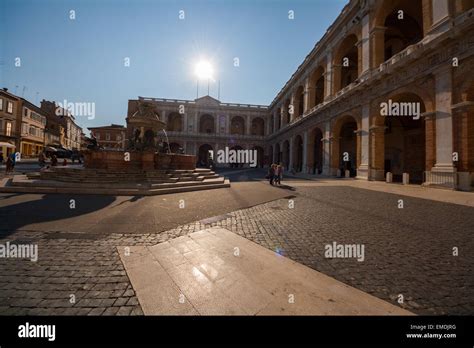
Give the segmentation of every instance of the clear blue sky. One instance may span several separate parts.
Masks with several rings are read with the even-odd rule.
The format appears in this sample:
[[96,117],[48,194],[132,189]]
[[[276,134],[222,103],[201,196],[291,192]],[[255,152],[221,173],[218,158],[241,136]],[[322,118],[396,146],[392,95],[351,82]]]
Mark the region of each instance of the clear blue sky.
[[[221,100],[225,102],[269,104],[341,11],[347,0],[200,0],[178,1],[146,0],[86,0],[78,1],[56,0],[0,0],[0,87],[5,87],[21,96],[25,85],[24,97],[37,104],[42,99],[78,102],[94,102],[96,106],[96,117],[93,121],[84,117],[77,120],[82,127],[119,123],[124,124],[128,100],[141,96],[184,99],[194,99],[196,95],[195,63],[201,58],[211,60],[221,85]],[[211,95],[217,98],[217,82],[211,85]],[[69,10],[75,10],[76,20],[69,20]],[[288,10],[294,10],[295,20],[288,20]],[[185,10],[185,20],[179,20],[179,10]],[[130,57],[130,67],[124,67],[124,57]],[[21,58],[21,67],[14,66],[16,56]],[[234,56],[240,59],[240,67],[234,67]],[[201,87],[200,95],[207,94],[207,88]]]

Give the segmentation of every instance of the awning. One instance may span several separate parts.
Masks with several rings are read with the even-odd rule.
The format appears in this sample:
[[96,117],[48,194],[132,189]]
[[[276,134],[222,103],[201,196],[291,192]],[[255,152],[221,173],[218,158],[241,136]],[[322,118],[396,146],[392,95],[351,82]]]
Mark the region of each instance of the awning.
[[0,142],[0,147],[15,148],[16,146],[10,143],[6,142]]

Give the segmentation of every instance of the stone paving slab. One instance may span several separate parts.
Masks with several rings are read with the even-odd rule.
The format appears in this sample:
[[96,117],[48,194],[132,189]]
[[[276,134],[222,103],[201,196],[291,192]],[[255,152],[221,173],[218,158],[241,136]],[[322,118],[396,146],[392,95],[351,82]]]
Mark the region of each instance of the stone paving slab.
[[380,181],[371,181],[352,179],[336,179],[327,177],[327,178],[308,179],[303,181],[293,181],[285,182],[294,187],[345,186],[360,188],[375,191],[396,194],[436,201],[474,207],[474,192],[468,192],[452,190],[440,188],[427,187],[419,185],[404,185],[396,183],[388,183]]
[[145,315],[317,315],[412,315],[409,311],[402,309],[302,265],[222,228],[209,228],[153,246],[137,246],[130,249],[130,253],[123,247],[117,248],[125,268]]

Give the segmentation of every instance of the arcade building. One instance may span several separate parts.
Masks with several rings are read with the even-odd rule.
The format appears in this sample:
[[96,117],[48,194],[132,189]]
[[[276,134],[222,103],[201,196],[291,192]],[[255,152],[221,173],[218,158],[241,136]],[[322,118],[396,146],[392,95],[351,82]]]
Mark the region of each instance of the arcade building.
[[[286,169],[303,176],[349,176],[367,180],[386,180],[388,174],[395,183],[405,176],[413,183],[469,190],[473,189],[474,175],[474,0],[351,0],[279,92],[269,106],[223,103],[209,96],[191,100],[177,100],[140,97],[128,103],[128,116],[134,114],[140,102],[152,102],[160,119],[166,122],[166,132],[171,150],[196,155],[205,163],[209,149],[216,151],[227,146],[234,149],[258,149],[259,166],[265,166],[272,162],[282,162]],[[383,114],[381,105],[415,105],[420,115]]]

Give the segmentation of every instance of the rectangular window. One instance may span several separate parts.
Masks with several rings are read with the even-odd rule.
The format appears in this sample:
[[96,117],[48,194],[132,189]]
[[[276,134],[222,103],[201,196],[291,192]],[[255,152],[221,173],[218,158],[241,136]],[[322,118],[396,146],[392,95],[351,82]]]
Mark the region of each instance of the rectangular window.
[[110,139],[110,133],[106,133],[106,140],[109,141]]
[[8,100],[7,108],[7,112],[11,114],[13,114],[13,102],[9,101]]
[[28,115],[28,109],[24,108],[24,116],[27,117]]
[[3,100],[4,99],[0,98],[0,111],[4,110],[3,109]]
[[6,130],[6,136],[11,136],[12,127],[12,123],[10,122],[6,122],[6,128],[5,126]]

